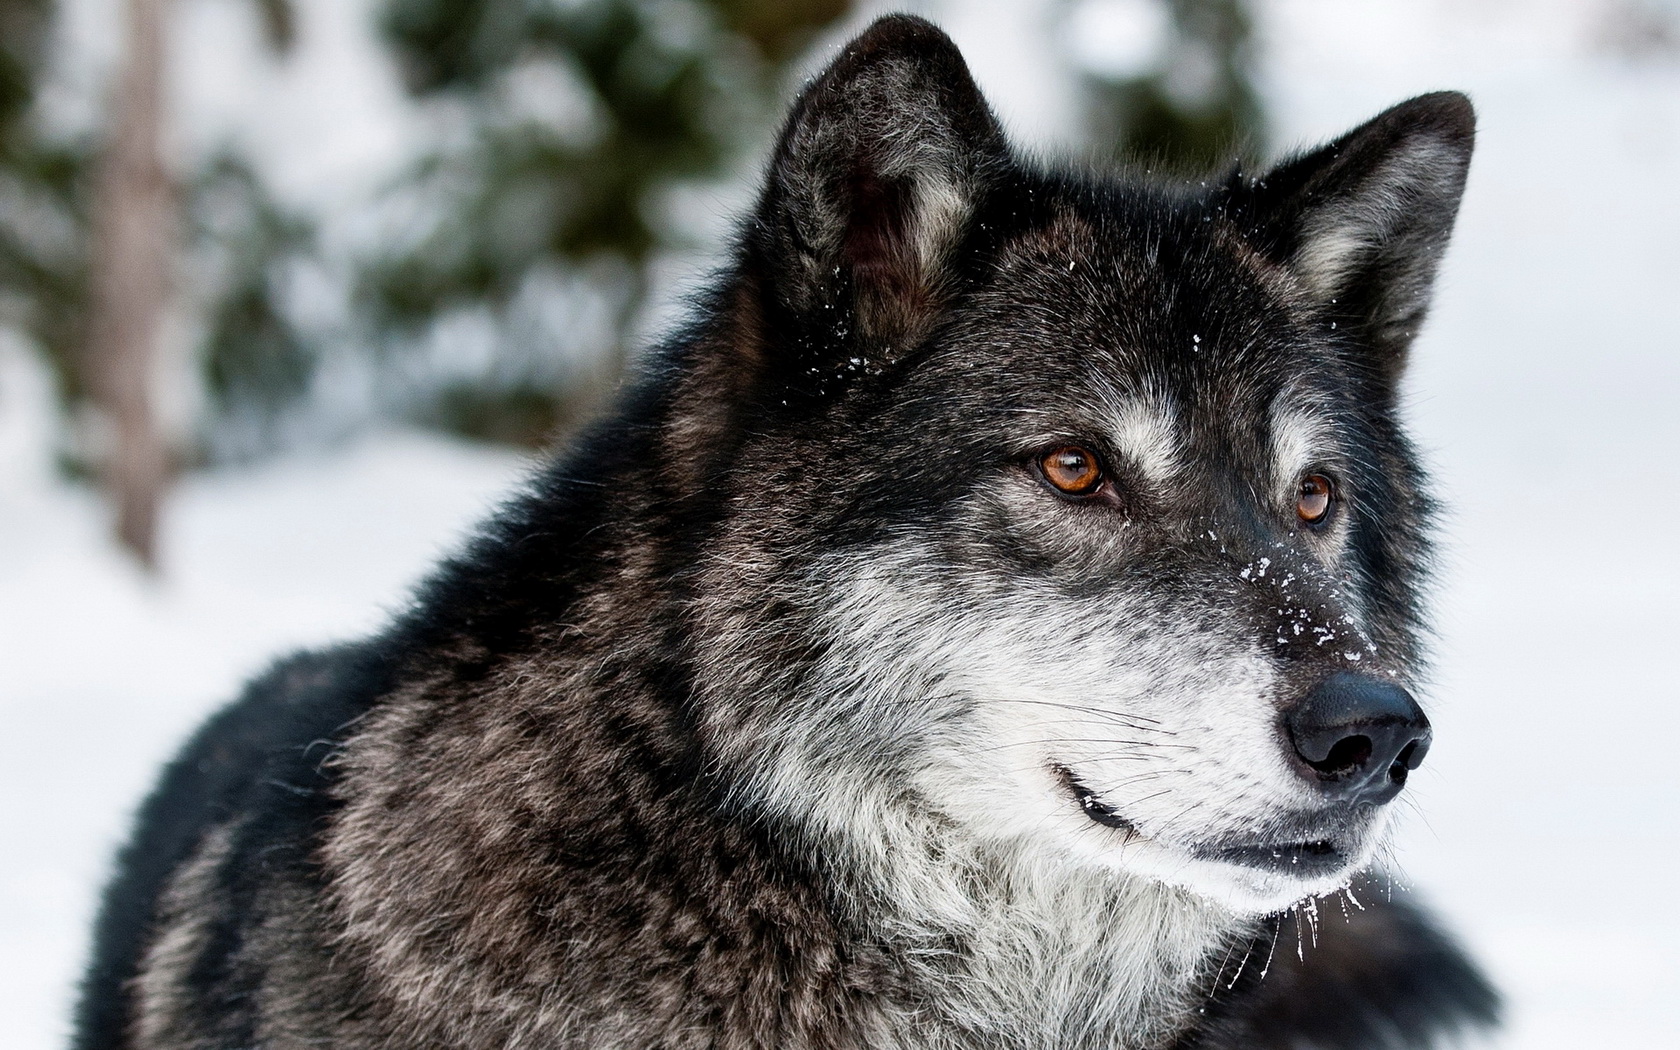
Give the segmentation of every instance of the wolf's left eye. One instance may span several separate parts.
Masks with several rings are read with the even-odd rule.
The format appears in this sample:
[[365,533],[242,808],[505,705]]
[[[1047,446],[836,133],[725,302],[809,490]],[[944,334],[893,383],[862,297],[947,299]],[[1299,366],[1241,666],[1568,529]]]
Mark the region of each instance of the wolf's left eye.
[[1321,524],[1329,516],[1334,496],[1334,489],[1331,480],[1324,475],[1315,474],[1302,477],[1299,486],[1296,507],[1298,517],[1304,522],[1311,525]]
[[1059,492],[1071,496],[1085,496],[1096,492],[1104,480],[1103,470],[1095,453],[1083,447],[1070,445],[1057,448],[1040,457],[1039,466],[1044,479]]

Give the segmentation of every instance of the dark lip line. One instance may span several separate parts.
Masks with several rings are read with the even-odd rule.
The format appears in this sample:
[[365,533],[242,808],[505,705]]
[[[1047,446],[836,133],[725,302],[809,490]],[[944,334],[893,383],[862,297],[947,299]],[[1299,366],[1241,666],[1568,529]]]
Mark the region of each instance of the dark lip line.
[[[1266,871],[1308,874],[1326,874],[1346,868],[1352,857],[1330,837],[1310,840],[1276,843],[1246,843],[1230,845],[1192,847],[1187,851],[1195,858]],[[1127,832],[1127,841],[1142,835],[1131,822],[1101,800],[1095,792],[1078,779],[1066,765],[1052,761],[1049,769],[1093,822]]]
[[1343,849],[1329,838],[1311,841],[1269,844],[1249,844],[1197,849],[1193,856],[1265,871],[1310,874],[1327,874],[1345,869],[1353,858]]
[[1130,835],[1139,834],[1134,825],[1100,800],[1096,793],[1077,779],[1068,767],[1059,763],[1051,763],[1051,769],[1063,786],[1077,801],[1088,817],[1099,824],[1125,831]]

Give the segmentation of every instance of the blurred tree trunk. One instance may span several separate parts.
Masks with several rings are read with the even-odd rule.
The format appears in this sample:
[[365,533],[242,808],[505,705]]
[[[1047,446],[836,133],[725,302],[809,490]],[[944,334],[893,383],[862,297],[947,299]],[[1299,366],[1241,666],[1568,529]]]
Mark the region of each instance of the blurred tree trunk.
[[109,427],[110,447],[103,451],[103,479],[115,507],[117,537],[149,570],[157,567],[157,520],[169,473],[168,452],[151,397],[161,332],[169,292],[176,226],[174,193],[161,154],[165,85],[165,22],[169,0],[125,0],[126,31],[108,138],[96,170],[90,250],[89,378],[94,401]]

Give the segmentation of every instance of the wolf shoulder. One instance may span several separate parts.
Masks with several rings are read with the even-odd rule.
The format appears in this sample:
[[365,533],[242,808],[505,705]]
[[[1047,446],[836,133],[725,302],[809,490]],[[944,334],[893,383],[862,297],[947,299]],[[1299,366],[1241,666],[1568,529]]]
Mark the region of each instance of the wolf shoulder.
[[[249,992],[257,962],[258,930],[282,897],[295,904],[312,895],[320,878],[310,859],[313,841],[332,810],[330,755],[386,685],[384,652],[374,641],[294,654],[277,662],[197,731],[166,768],[139,810],[134,831],[119,855],[96,922],[93,957],[81,990],[75,1050],[101,1050],[132,1045],[134,1017],[170,1018],[162,1026],[199,1029],[200,1038],[220,1026],[191,1004]],[[170,1045],[187,1031],[150,1033]],[[302,946],[270,946],[277,958]],[[290,929],[302,930],[310,924],[294,913]]]

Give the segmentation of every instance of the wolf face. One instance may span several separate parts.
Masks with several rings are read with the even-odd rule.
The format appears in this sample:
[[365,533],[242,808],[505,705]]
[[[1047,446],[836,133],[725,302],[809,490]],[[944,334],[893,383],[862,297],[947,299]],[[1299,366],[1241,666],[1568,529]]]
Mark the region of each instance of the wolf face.
[[989,111],[944,37],[862,38],[802,98],[781,142],[742,262],[759,295],[751,350],[728,363],[751,429],[726,477],[730,520],[702,564],[698,606],[714,681],[705,712],[723,755],[755,772],[759,805],[884,857],[940,826],[965,841],[1180,888],[1243,913],[1265,913],[1344,884],[1380,847],[1392,800],[1429,747],[1429,723],[1409,693],[1418,672],[1417,605],[1430,505],[1395,414],[1396,386],[1463,188],[1474,119],[1463,96],[1442,93],[1405,102],[1334,143],[1257,177],[1239,171],[1215,185],[1181,189],[1041,172],[1010,154]]

